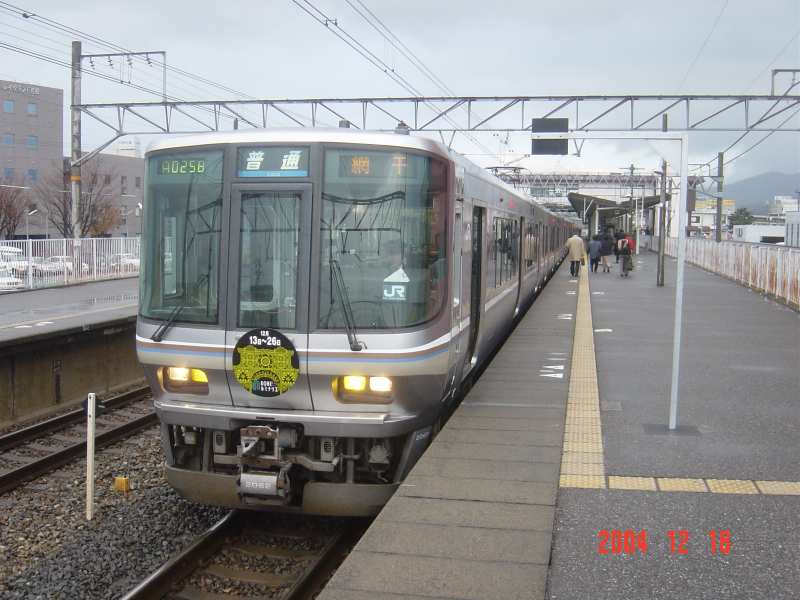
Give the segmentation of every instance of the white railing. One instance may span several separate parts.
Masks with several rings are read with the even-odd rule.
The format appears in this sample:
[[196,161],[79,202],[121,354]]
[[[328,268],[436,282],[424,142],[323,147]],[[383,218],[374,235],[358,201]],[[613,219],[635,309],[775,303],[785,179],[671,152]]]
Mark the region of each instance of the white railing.
[[0,291],[8,291],[67,285],[83,282],[139,276],[140,243],[138,238],[84,238],[77,242],[71,239],[21,240],[8,241],[0,240]]
[[[686,261],[709,271],[723,276],[782,301],[796,309],[800,309],[800,249],[791,247],[728,241],[718,243],[714,241],[698,238],[687,238],[686,243]],[[673,257],[677,255],[677,238],[667,238],[665,253]]]

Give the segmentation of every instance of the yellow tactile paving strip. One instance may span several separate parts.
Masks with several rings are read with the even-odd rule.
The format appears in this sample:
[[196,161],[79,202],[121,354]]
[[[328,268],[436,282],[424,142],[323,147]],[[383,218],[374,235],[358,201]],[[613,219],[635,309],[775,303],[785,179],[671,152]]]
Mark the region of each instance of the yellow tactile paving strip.
[[588,273],[588,269],[581,269],[578,284],[578,298],[570,374],[565,429],[560,476],[560,487],[573,488],[610,489],[661,492],[686,492],[728,494],[800,495],[800,482],[691,478],[628,476],[606,475],[604,467],[598,384],[596,368]]
[[605,488],[606,484],[603,460],[603,452],[598,390],[594,345],[588,275],[588,269],[581,269],[578,284],[578,297],[575,330],[572,353],[560,480],[561,487]]

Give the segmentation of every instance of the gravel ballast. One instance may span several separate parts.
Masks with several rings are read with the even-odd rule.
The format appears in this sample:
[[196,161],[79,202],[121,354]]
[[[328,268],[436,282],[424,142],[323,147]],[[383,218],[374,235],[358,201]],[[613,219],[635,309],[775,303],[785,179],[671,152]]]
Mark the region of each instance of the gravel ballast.
[[[225,509],[194,505],[180,498],[167,484],[163,475],[163,461],[157,427],[148,430],[97,454],[95,519],[89,523],[85,519],[85,480],[84,465],[78,461],[0,497],[0,599],[117,599],[224,515]],[[113,491],[114,475],[128,475],[133,489],[128,495]]]

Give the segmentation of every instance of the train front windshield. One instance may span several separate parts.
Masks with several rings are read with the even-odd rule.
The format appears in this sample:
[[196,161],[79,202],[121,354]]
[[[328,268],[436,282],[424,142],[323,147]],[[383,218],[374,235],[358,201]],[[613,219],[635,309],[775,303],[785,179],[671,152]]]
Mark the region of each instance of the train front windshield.
[[446,163],[429,157],[402,152],[343,150],[328,149],[325,154],[322,216],[320,227],[320,297],[319,328],[345,328],[347,304],[357,328],[390,329],[414,326],[430,320],[439,312],[446,293]]
[[[447,288],[446,236],[447,162],[438,159],[400,151],[351,150],[329,148],[325,150],[319,244],[320,281],[311,285],[312,294],[319,294],[318,329],[345,329],[347,314],[359,329],[396,329],[416,326],[434,318],[442,308]],[[223,205],[222,150],[180,150],[150,157],[147,162],[140,312],[145,317],[172,322],[219,323],[219,285]],[[309,225],[301,224],[292,193],[248,192],[242,195],[241,261],[249,270],[242,269],[240,285],[240,319],[242,325],[294,328],[296,267],[275,269],[273,263],[282,265],[297,261],[298,238]],[[269,304],[279,292],[283,295],[274,319],[254,318],[260,306]],[[280,281],[260,286],[258,276],[274,271],[282,276]],[[259,235],[249,233],[257,221]],[[268,231],[262,223],[272,223]]]
[[220,243],[222,216],[222,151],[200,151],[153,156],[147,161],[143,250],[144,258],[141,274],[141,314],[146,317],[196,323],[214,323],[218,322],[219,269]]

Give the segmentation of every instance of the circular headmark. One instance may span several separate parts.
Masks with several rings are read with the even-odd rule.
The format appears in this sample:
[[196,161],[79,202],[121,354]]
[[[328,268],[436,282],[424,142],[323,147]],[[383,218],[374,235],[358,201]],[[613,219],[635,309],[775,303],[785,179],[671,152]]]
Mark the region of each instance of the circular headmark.
[[299,375],[299,358],[291,341],[279,331],[270,329],[253,329],[242,336],[235,346],[233,353],[233,370],[235,378],[247,391],[262,397],[273,397],[285,393],[296,383]]

